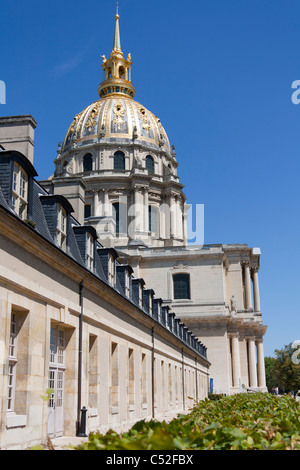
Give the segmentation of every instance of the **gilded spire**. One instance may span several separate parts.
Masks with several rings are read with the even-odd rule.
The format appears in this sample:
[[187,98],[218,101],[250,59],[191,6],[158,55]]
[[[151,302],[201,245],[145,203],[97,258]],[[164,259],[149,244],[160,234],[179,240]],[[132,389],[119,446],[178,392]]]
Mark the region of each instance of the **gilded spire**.
[[118,1],[117,3],[117,12],[115,18],[116,21],[115,28],[114,40],[113,51],[118,52],[122,52],[121,49],[120,33],[119,24],[119,17],[120,19],[118,12]]
[[103,55],[101,56],[103,60],[102,66],[103,72],[103,82],[100,83],[98,90],[100,98],[112,95],[122,95],[130,98],[134,98],[135,92],[134,86],[131,80],[131,68],[132,64],[131,57],[130,53],[125,60],[121,47],[119,24],[118,2],[117,5],[117,10],[115,18],[116,22],[115,25],[114,42],[113,49],[110,55],[110,58],[107,58]]

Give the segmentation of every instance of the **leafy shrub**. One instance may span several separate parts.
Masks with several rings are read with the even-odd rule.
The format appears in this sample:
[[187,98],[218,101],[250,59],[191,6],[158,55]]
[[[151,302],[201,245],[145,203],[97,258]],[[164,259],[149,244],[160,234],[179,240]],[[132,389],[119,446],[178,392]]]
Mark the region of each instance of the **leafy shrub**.
[[208,399],[210,400],[214,400],[216,401],[221,399],[226,395],[222,394],[217,394],[209,393],[208,395]]
[[154,421],[139,421],[127,432],[120,435],[114,431],[110,431],[104,435],[97,433],[90,434],[88,442],[77,446],[75,450],[210,450],[264,450],[268,449],[275,450],[300,449],[300,403],[288,396],[280,397],[265,394],[256,393],[252,394],[240,394],[223,398],[219,400],[206,400],[197,404],[188,415],[180,415],[169,423]]

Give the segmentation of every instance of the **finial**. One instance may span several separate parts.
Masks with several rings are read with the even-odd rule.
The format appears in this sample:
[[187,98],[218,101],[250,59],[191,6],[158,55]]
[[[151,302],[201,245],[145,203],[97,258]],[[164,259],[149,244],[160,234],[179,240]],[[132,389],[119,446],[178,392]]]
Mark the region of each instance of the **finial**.
[[120,19],[119,14],[119,2],[116,2],[115,28],[114,35],[113,48],[109,58],[105,58],[105,54],[101,56],[103,61],[101,65],[103,72],[103,80],[98,87],[98,91],[100,98],[113,95],[122,95],[128,98],[133,98],[135,94],[135,89],[133,84],[131,81],[131,70],[132,62],[130,52],[127,56],[127,59],[125,59],[121,48],[120,31],[119,23]]
[[121,52],[120,32],[119,29],[119,17],[120,19],[118,12],[118,1],[117,3],[117,12],[115,17],[116,21],[115,30],[114,41],[114,45],[113,49],[114,51]]

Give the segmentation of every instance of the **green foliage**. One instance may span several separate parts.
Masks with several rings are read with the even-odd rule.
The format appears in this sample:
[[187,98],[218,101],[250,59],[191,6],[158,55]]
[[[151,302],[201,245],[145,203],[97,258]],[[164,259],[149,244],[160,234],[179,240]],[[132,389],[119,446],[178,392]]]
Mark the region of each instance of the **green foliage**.
[[214,400],[216,401],[221,399],[226,395],[222,394],[218,394],[210,393],[208,395],[209,400]]
[[300,364],[294,363],[292,359],[293,355],[297,350],[297,348],[293,348],[292,343],[284,346],[284,348],[275,350],[275,358],[269,357],[265,358],[266,377],[268,390],[271,391],[273,386],[278,386],[281,391],[296,391],[300,389]]
[[88,442],[82,444],[74,450],[265,450],[269,449],[276,450],[300,449],[300,403],[288,396],[279,397],[268,394],[253,393],[255,394],[241,394],[225,397],[219,400],[206,400],[196,405],[189,415],[180,415],[169,423],[153,421],[147,422],[143,420],[138,422],[127,432],[120,435],[115,432],[111,431],[104,435],[97,433],[90,434]]
[[277,379],[275,375],[275,371],[277,360],[273,357],[265,357],[265,366],[266,380],[266,384],[269,392],[271,393],[273,386],[274,388],[277,384]]
[[50,400],[51,396],[54,392],[54,389],[50,388],[47,388],[46,391],[46,395],[42,395],[40,396],[42,400],[48,402]]
[[300,387],[300,364],[296,364],[292,361],[292,357],[297,348],[293,348],[291,343],[280,350],[275,350],[276,360],[276,366],[273,372],[277,380],[279,388],[288,391],[292,390],[297,391]]

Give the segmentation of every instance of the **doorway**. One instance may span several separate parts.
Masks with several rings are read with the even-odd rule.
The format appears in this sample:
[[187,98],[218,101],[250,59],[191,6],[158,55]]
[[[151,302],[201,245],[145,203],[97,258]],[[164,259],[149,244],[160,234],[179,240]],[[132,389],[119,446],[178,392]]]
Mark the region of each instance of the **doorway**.
[[48,404],[48,420],[47,424],[49,437],[52,438],[60,437],[64,435],[64,396],[65,374],[65,335],[64,330],[56,327],[51,327],[50,348],[50,359],[48,381],[48,388],[52,390]]

